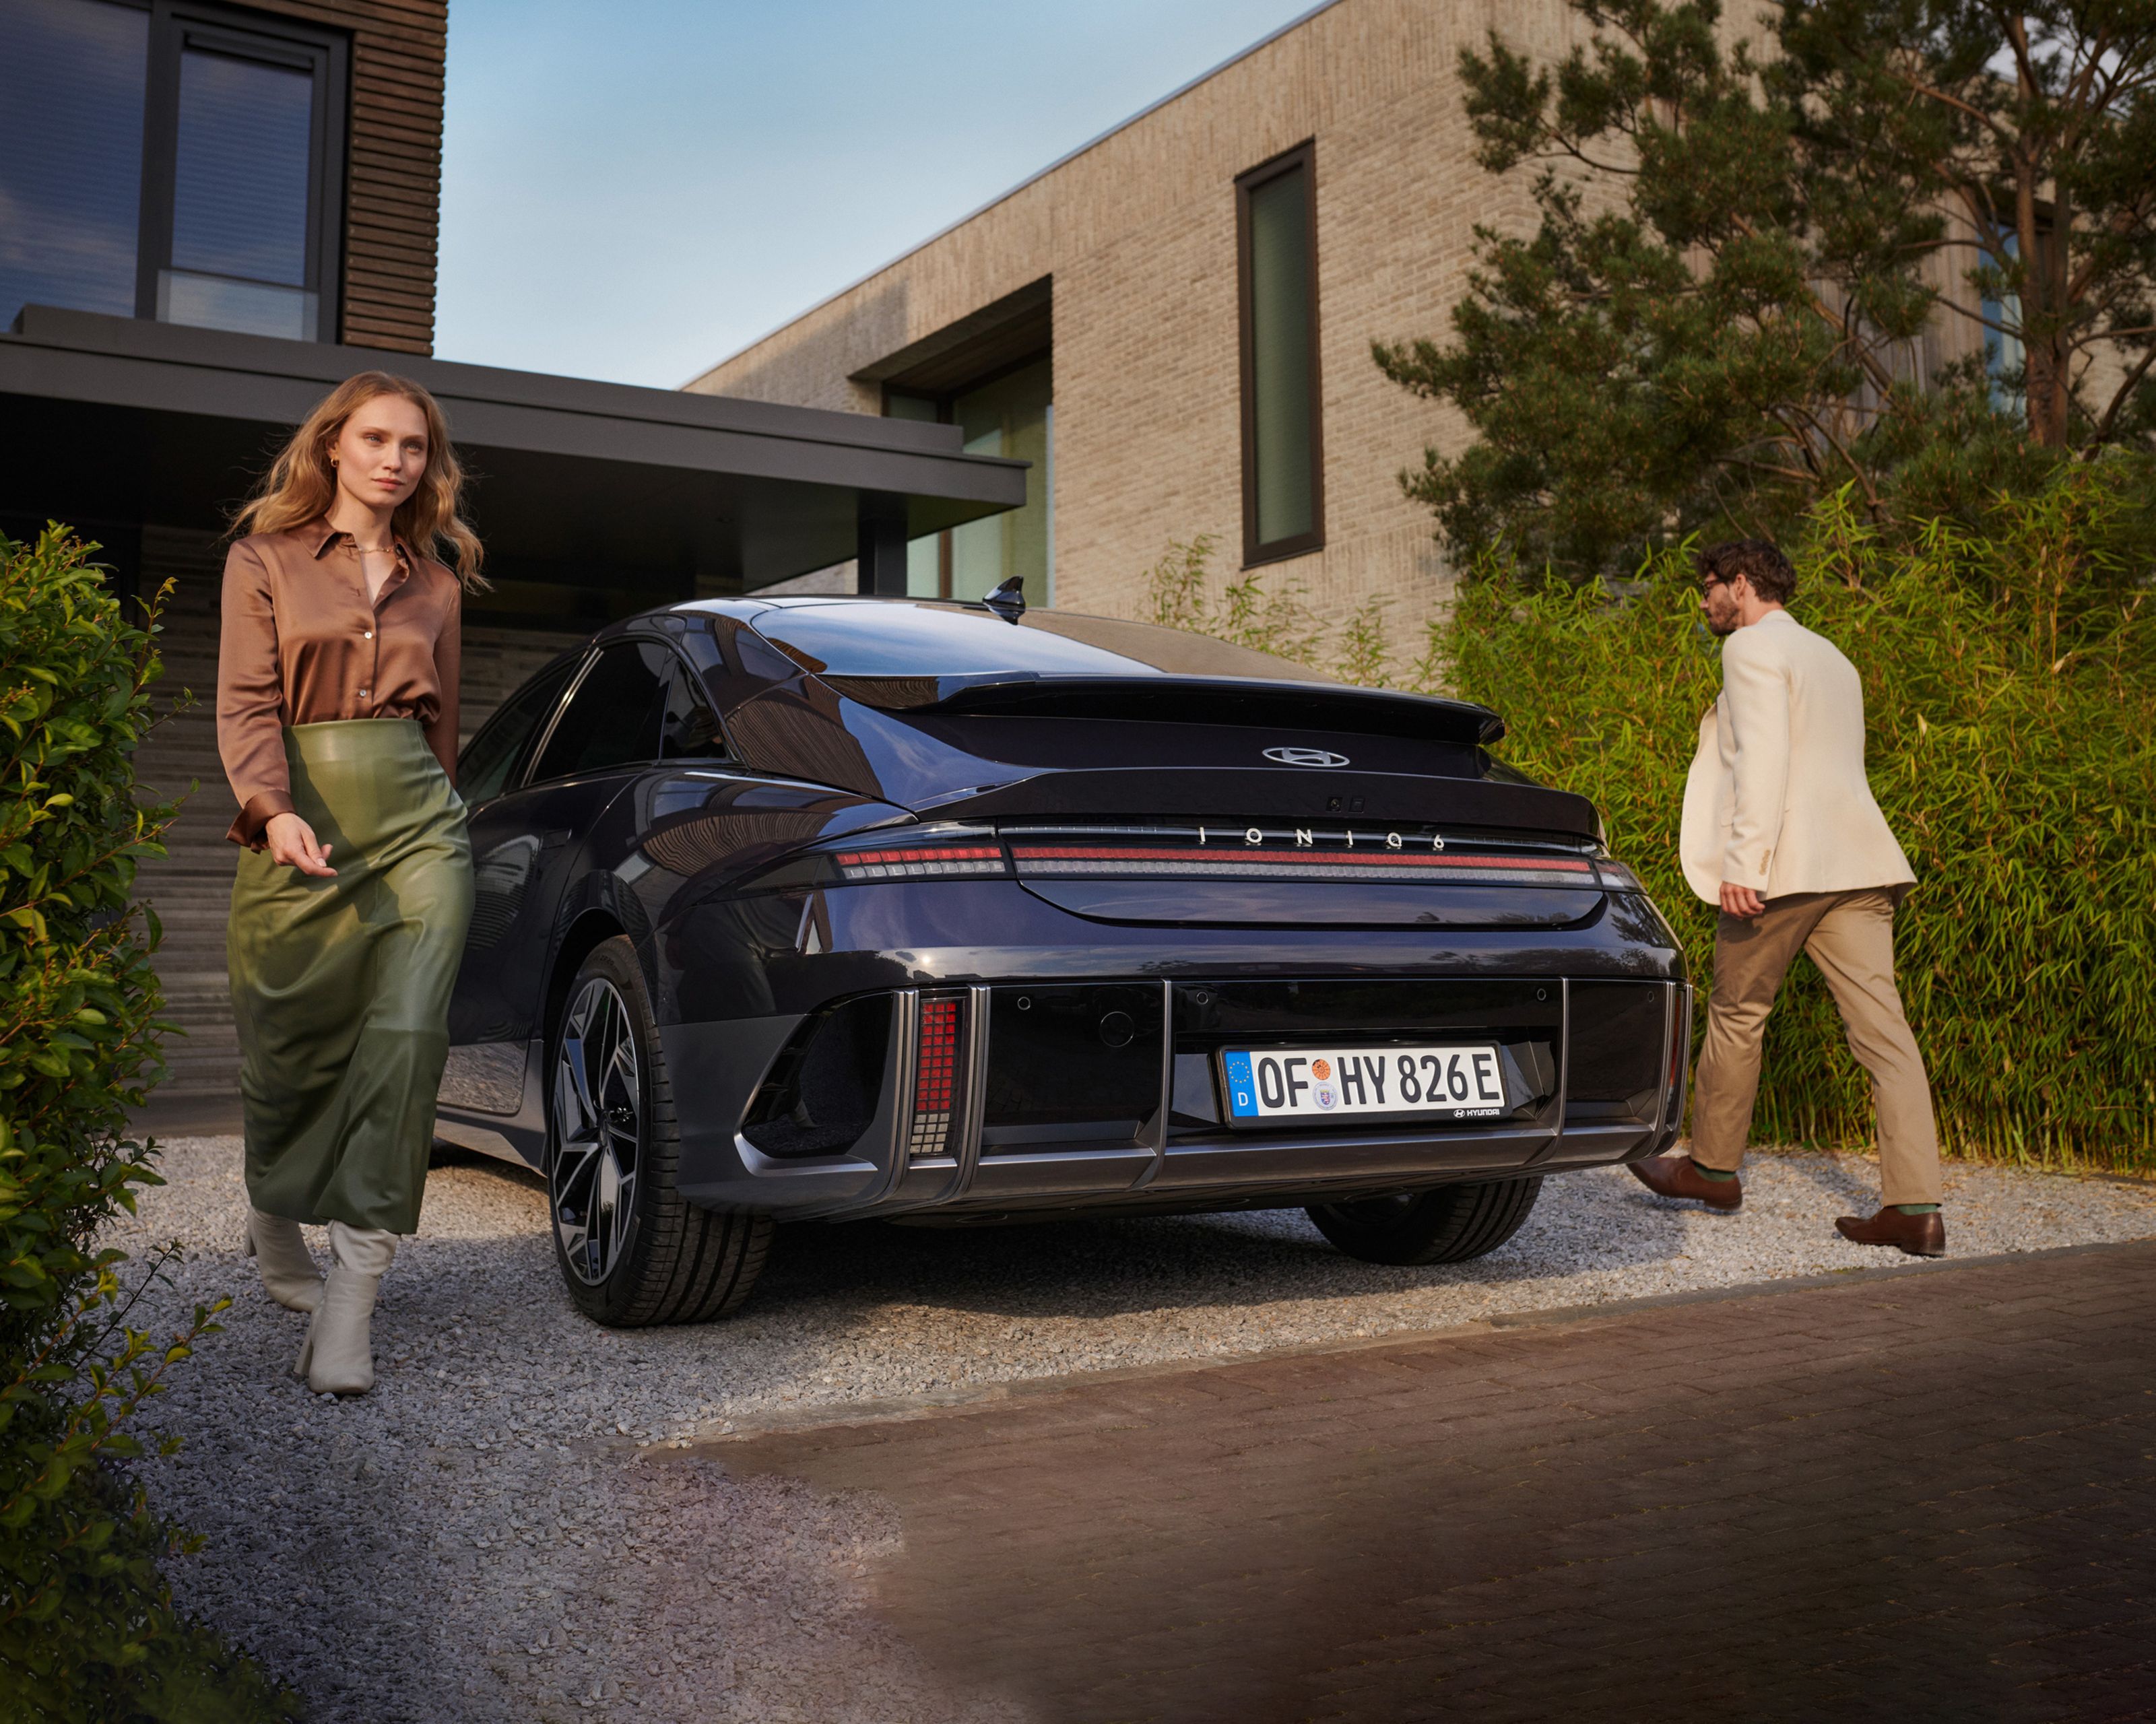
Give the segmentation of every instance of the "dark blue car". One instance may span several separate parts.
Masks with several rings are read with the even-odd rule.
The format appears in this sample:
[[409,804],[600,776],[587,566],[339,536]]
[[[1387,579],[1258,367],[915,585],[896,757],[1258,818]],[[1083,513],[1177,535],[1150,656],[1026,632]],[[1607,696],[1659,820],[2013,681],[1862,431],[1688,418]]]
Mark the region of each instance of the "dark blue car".
[[1525,1219],[1545,1174],[1658,1153],[1678,1129],[1691,998],[1674,936],[1633,875],[1606,854],[1591,805],[1503,767],[1497,715],[1465,702],[1346,686],[1266,655],[1150,625],[1035,610],[1000,594],[984,604],[832,598],[693,602],[618,623],[546,669],[501,707],[462,761],[479,885],[437,1128],[445,1140],[531,1162],[547,1174],[559,1265],[580,1307],[611,1325],[704,1321],[746,1297],[779,1219],[885,1218],[942,1224],[1301,1205],[1343,1251],[1383,1264],[1453,1261],[1494,1249]]

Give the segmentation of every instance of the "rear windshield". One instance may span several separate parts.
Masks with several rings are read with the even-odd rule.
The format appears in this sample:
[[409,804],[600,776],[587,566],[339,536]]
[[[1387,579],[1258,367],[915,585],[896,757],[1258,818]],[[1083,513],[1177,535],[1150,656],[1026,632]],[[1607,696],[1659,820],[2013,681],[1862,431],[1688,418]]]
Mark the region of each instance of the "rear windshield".
[[844,676],[952,676],[1015,671],[1041,675],[1137,677],[1166,675],[1329,682],[1333,680],[1275,655],[1155,625],[1050,611],[1029,611],[1014,625],[983,609],[943,603],[834,599],[782,601],[755,616],[753,627],[808,670]]

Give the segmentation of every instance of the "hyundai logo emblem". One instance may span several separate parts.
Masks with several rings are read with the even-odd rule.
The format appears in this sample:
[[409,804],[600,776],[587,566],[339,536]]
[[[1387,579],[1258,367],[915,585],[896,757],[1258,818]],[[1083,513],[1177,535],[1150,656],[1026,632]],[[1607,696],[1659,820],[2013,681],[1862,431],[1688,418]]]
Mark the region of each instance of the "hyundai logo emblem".
[[1320,749],[1288,747],[1275,747],[1263,750],[1264,757],[1281,764],[1305,767],[1341,767],[1349,764],[1348,757]]

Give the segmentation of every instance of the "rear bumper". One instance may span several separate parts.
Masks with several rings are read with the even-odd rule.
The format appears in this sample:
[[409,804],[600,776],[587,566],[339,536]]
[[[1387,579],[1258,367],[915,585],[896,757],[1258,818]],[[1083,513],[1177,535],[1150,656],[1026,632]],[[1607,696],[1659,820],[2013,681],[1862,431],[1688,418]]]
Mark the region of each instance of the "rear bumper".
[[[1192,1016],[1190,976],[1111,985],[1159,990],[1159,1013],[1147,1054],[1157,1073],[1149,1106],[1126,1128],[1028,1147],[1024,1133],[986,1127],[997,986],[895,989],[872,1118],[844,1152],[798,1159],[764,1154],[742,1130],[750,1099],[803,1019],[797,1014],[675,1025],[661,1031],[682,1131],[678,1188],[692,1203],[803,1219],[875,1217],[957,1222],[1084,1213],[1133,1213],[1289,1206],[1480,1178],[1536,1174],[1620,1162],[1659,1152],[1676,1137],[1683,1116],[1691,1003],[1689,985],[1676,979],[1631,981],[1634,1058],[1651,1062],[1651,1082],[1623,1101],[1582,1101],[1567,1090],[1575,1065],[1586,1069],[1591,1031],[1569,977],[1507,977],[1551,995],[1543,1018],[1514,1033],[1548,1049],[1542,1088],[1504,1119],[1460,1126],[1402,1123],[1239,1132],[1204,1116],[1192,1087],[1205,1068],[1205,1036]],[[915,1100],[924,998],[961,1003],[956,1098],[937,1154],[918,1154]],[[1606,977],[1578,983],[1581,1001],[1599,1000]],[[1488,991],[1483,978],[1459,977],[1458,988]]]

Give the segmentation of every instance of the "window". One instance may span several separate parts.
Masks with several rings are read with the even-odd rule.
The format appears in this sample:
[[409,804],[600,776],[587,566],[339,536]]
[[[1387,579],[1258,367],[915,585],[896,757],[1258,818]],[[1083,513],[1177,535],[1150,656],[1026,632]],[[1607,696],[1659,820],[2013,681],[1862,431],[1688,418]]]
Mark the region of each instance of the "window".
[[144,105],[149,35],[148,13],[86,0],[12,0],[0,9],[0,329],[11,326],[24,304],[35,302],[126,316],[136,311]]
[[510,784],[530,745],[552,711],[561,692],[581,658],[572,654],[553,663],[500,706],[465,750],[459,764],[458,788],[466,804],[475,805],[500,794]]
[[1053,485],[1050,467],[1053,417],[1050,361],[1043,359],[951,398],[950,419],[962,428],[966,452],[1030,460],[1027,502],[1018,510],[966,523],[949,532],[948,581],[941,596],[971,601],[983,597],[1011,575],[1024,577],[1034,603],[1049,603],[1051,551],[1050,524]]
[[656,643],[630,642],[608,646],[583,680],[556,725],[539,760],[535,777],[542,780],[654,762],[660,756],[661,720],[668,701],[669,680],[674,656],[670,649]]
[[720,721],[702,695],[697,679],[685,664],[675,658],[661,721],[660,756],[662,759],[724,759],[728,755]]
[[[2022,315],[2020,296],[2002,282],[1981,300],[1982,331],[1985,343],[1986,369],[1993,410],[2004,415],[2025,413],[2026,346],[2021,337]],[[2019,233],[2007,233],[1998,252],[1984,252],[1981,260],[1986,268],[2004,273],[2010,273],[2020,255]]]
[[1307,142],[1236,180],[1245,565],[1302,554],[1323,544],[1317,328],[1314,148]]
[[965,451],[1029,460],[1026,501],[1020,508],[917,539],[908,545],[908,596],[978,600],[1013,575],[1023,577],[1029,603],[1045,606],[1053,598],[1052,362],[1043,354],[963,388],[932,397],[893,387],[886,392],[886,416],[953,423],[961,428]]
[[8,0],[0,9],[0,327],[12,323],[24,304],[42,303],[296,339],[336,338],[347,44],[333,32],[181,0]]

